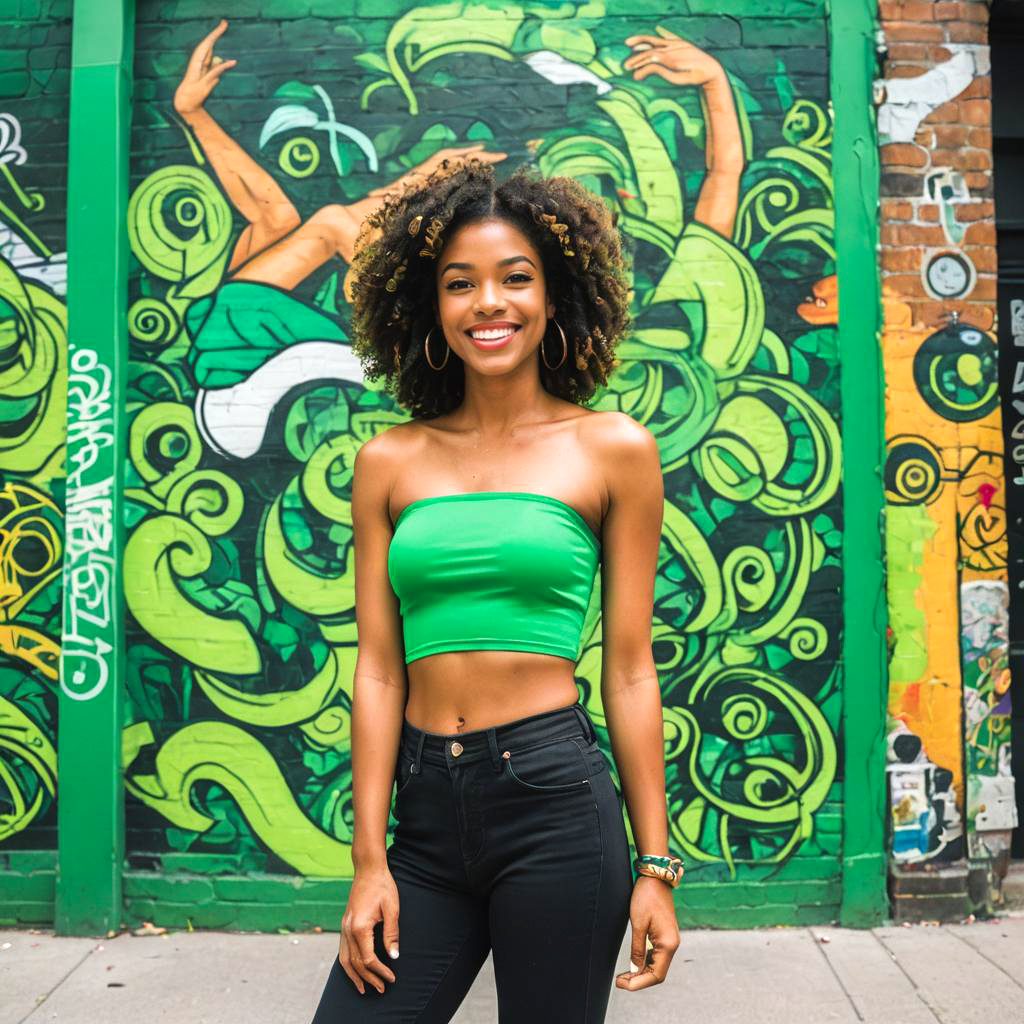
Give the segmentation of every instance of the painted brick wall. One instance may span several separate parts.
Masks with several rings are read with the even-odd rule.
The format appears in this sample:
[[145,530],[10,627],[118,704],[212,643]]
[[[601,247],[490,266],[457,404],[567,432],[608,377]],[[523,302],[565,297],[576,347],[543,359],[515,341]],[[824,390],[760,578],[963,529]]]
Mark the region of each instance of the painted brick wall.
[[0,4],[0,923],[39,923],[52,919],[56,812],[57,674],[60,638],[60,570],[63,545],[63,460],[66,340],[65,293],[65,220],[71,0],[3,0]]
[[889,607],[891,628],[890,759],[894,861],[908,864],[973,857],[1006,858],[1013,794],[1010,774],[1005,496],[995,334],[996,260],[992,171],[991,94],[986,2],[881,2],[884,70],[879,118],[882,171],[882,252],[888,460],[886,467]]
[[[713,0],[523,8],[449,4],[355,0],[251,0],[230,5],[231,26],[216,52],[237,61],[206,104],[229,138],[234,166],[279,197],[274,207],[293,226],[360,202],[443,148],[477,143],[508,153],[508,166],[535,158],[546,173],[574,173],[616,212],[634,257],[638,334],[614,382],[594,407],[621,410],[643,421],[659,440],[666,477],[666,528],[659,560],[653,643],[664,693],[672,849],[689,863],[680,919],[722,926],[832,921],[840,899],[843,522],[840,485],[838,320],[832,179],[827,14],[824,0],[742,0],[725,15]],[[173,105],[189,53],[216,20],[199,0],[138,2],[128,235],[131,249],[126,599],[130,615],[124,764],[128,801],[127,916],[211,926],[337,925],[339,886],[322,878],[347,875],[352,822],[348,720],[355,649],[349,497],[351,463],[359,444],[406,416],[349,359],[345,253],[303,273],[295,287],[263,281],[263,298],[231,311],[252,318],[238,338],[204,331],[229,279],[228,261],[249,224],[200,134]],[[60,305],[64,150],[69,35],[66,8],[9,3],[10,49],[0,48],[0,86],[8,81],[31,167],[37,153],[44,208],[26,192],[52,309]],[[53,883],[42,833],[25,830],[0,845],[35,907],[20,918],[37,922]],[[600,593],[596,588],[576,678],[609,752],[600,699]],[[682,84],[657,73],[640,82],[621,66],[637,33],[705,76]],[[45,664],[17,677],[40,685],[10,702],[53,743],[54,687]],[[735,199],[726,216],[702,221],[696,206],[712,170],[729,180]],[[296,357],[311,339],[334,344],[331,368]],[[53,819],[44,770],[25,775],[42,795],[34,824]],[[59,458],[18,478],[40,474],[59,500]],[[411,67],[417,56],[451,44],[451,55]],[[262,328],[276,310],[294,337]],[[217,421],[230,391],[237,414]],[[25,189],[22,163],[4,166]],[[55,375],[46,394],[64,400]]]
[[[906,3],[882,0],[880,7],[885,43],[885,80],[891,91],[906,89],[895,101],[887,99],[880,130],[891,127],[896,141],[881,145],[882,245],[882,280],[911,308],[914,326],[934,326],[945,314],[955,312],[985,330],[992,328],[995,294],[995,235],[992,172],[991,98],[987,30],[988,5],[983,0],[949,3],[922,0]],[[922,268],[934,251],[952,248],[973,265],[978,280],[962,297],[942,297],[922,279]],[[941,199],[948,191],[952,197],[948,202]]]
[[[725,923],[730,898],[745,923],[835,917],[842,793],[838,773],[841,506],[838,485],[838,390],[826,11],[819,2],[742,3],[727,17],[705,0],[542,9],[435,3],[430,25],[413,3],[317,5],[277,0],[235,8],[216,53],[237,59],[205,106],[231,139],[233,160],[301,224],[330,215],[331,204],[355,204],[437,150],[477,141],[508,154],[507,167],[535,158],[546,173],[575,173],[617,212],[635,256],[640,318],[639,348],[597,407],[621,409],[645,422],[661,443],[669,502],[655,613],[655,649],[664,688],[673,849],[690,861],[683,915]],[[215,23],[201,4],[141,2],[138,11],[130,228],[138,269],[132,280],[133,408],[146,409],[131,426],[127,598],[132,618],[128,694],[129,858],[141,914],[160,891],[168,914],[187,915],[187,889],[161,891],[160,875],[190,871],[215,877],[194,889],[217,903],[217,874],[346,874],[351,824],[347,719],[354,661],[346,477],[355,446],[405,415],[344,361],[348,311],[344,296],[345,258],[304,270],[273,299],[318,325],[289,344],[211,341],[197,312],[223,292],[224,262],[246,225],[200,139],[174,112],[172,99],[189,51]],[[700,68],[727,74],[734,107],[714,122],[715,90],[650,76],[642,84],[621,68],[630,35],[664,32],[698,48]],[[310,336],[337,342],[338,364],[304,397],[265,394],[249,386],[262,369],[284,365]],[[763,755],[779,759],[778,787],[792,762],[805,772],[771,824],[727,795]],[[699,224],[693,214],[708,173],[707,134],[719,152],[743,151],[734,167],[736,200],[727,222]],[[214,536],[187,506],[167,504],[170,490],[183,491],[196,461],[230,512]],[[600,633],[596,589],[576,678],[608,750],[600,699]],[[320,460],[335,447],[331,501],[299,480],[303,464]],[[760,596],[707,602],[745,584],[732,574],[738,558],[765,582]],[[170,545],[184,540],[201,557],[190,579],[166,570]],[[228,423],[206,420],[228,393],[248,396]],[[174,237],[187,252],[195,281],[175,277]],[[612,163],[581,132],[585,124],[622,156]],[[333,120],[364,135],[337,135],[333,146],[323,125]],[[748,706],[753,733],[721,708]],[[689,745],[699,747],[700,779],[687,766]],[[681,283],[654,293],[673,265]],[[267,428],[250,449],[242,427]],[[452,56],[410,63],[446,45]],[[730,356],[710,350],[719,330]],[[737,287],[748,271],[756,283],[748,294]],[[274,711],[254,714],[250,694]]]

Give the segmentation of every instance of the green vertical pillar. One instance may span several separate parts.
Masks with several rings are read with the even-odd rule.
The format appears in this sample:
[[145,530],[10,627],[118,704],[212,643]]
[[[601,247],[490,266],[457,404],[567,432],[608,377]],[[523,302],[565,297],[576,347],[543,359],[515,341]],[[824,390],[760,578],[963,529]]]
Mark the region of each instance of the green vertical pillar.
[[834,114],[833,156],[839,296],[844,525],[844,588],[843,819],[841,924],[864,927],[879,923],[887,914],[885,830],[885,724],[887,693],[886,613],[883,558],[884,379],[880,339],[881,315],[878,252],[879,157],[872,94],[875,67],[876,3],[872,0],[832,0],[830,7],[831,92]]
[[73,12],[67,218],[68,260],[69,375],[67,401],[67,482],[58,748],[58,853],[56,929],[60,934],[98,934],[121,925],[124,820],[120,749],[124,652],[121,572],[124,535],[122,519],[125,383],[127,367],[126,286],[128,259],[125,218],[127,204],[133,17],[133,0],[75,0]]

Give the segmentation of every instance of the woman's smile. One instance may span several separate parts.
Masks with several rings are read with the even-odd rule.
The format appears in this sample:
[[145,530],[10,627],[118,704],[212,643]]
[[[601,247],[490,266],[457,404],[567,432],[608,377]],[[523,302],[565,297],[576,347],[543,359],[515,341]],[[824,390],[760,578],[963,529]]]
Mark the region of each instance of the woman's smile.
[[504,321],[498,321],[471,328],[466,332],[477,348],[487,351],[498,349],[504,346],[515,337],[519,330],[519,325]]

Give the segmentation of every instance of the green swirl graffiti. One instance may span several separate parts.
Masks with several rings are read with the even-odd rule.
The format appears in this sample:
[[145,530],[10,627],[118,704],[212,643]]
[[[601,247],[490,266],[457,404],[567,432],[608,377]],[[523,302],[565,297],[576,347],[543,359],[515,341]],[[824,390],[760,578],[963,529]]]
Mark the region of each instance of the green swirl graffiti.
[[43,288],[31,282],[20,280],[12,266],[0,258],[0,457],[5,472],[34,475],[36,482],[45,482],[57,474],[65,432],[65,411],[63,400],[67,385],[67,316],[64,304]]
[[0,810],[0,842],[27,828],[39,812],[47,795],[52,798],[56,791],[56,751],[51,741],[35,722],[10,700],[0,696],[0,751],[4,755],[0,762],[0,788],[7,793],[2,802],[10,810]]
[[[686,705],[666,711],[666,758],[684,758],[688,770],[683,792],[693,790],[690,799],[683,795],[672,822],[673,839],[696,861],[719,860],[718,846],[732,876],[743,859],[772,863],[784,859],[799,842],[813,834],[812,816],[827,797],[836,766],[836,747],[828,721],[815,704],[787,681],[754,667],[727,668],[709,674],[690,689]],[[756,857],[740,858],[733,854],[737,830],[757,833],[761,847]]]
[[[332,160],[323,162],[306,112],[292,101],[329,90],[289,80],[273,95],[287,106],[268,110],[261,138],[300,128],[271,159],[303,215],[320,201],[325,173],[331,189],[359,199],[446,145],[476,140],[533,157],[545,175],[571,174],[603,197],[634,250],[634,331],[620,347],[621,364],[591,408],[624,412],[649,428],[658,441],[666,487],[651,639],[663,690],[672,846],[695,868],[754,878],[783,869],[794,853],[836,858],[815,819],[835,789],[839,679],[835,661],[842,537],[835,320],[801,321],[803,297],[835,272],[828,98],[799,96],[780,80],[777,110],[740,78],[730,75],[745,163],[732,226],[716,230],[695,215],[710,138],[708,108],[699,90],[656,78],[638,81],[622,68],[622,41],[632,32],[665,34],[629,13],[630,28],[570,5],[506,4],[499,20],[485,3],[410,6],[356,63],[357,79],[346,99],[379,120],[387,103],[402,108],[402,124],[330,138]],[[234,282],[234,294],[254,296],[224,350],[204,349],[201,378],[188,364],[185,325],[217,301],[234,236],[230,209],[209,170],[177,164],[156,170],[137,184],[129,210],[131,246],[142,267],[130,311],[133,338],[126,599],[132,617],[128,685],[132,722],[125,735],[129,793],[168,821],[168,844],[209,851],[226,842],[279,857],[299,873],[339,875],[351,870],[351,683],[357,650],[351,496],[353,458],[364,441],[406,417],[387,396],[360,380],[305,380],[264,415],[264,444],[252,457],[230,459],[193,408],[197,389],[243,392],[266,363],[301,338],[281,337],[258,303],[266,288]],[[491,77],[498,61],[535,119],[557,108],[559,117],[510,127],[426,113],[470,72]],[[309,317],[320,341],[345,346],[345,332],[330,318],[346,311],[340,273],[298,287],[293,313]],[[606,744],[601,698],[601,582],[588,609],[576,679]],[[963,402],[975,367],[961,359],[955,381],[944,364],[935,382]],[[931,486],[907,471],[895,483],[908,491]]]
[[[125,784],[130,793],[179,827],[204,833],[214,821],[191,803],[192,790],[203,782],[217,782],[230,794],[257,835],[274,848],[275,852],[298,872],[309,877],[346,877],[352,874],[351,846],[326,835],[296,807],[279,767],[264,746],[244,730],[227,723],[204,722],[188,725],[163,742],[155,756],[155,774],[128,774]],[[129,727],[125,732],[126,767],[130,766],[138,749],[154,741],[150,724],[143,722]]]
[[319,149],[315,142],[308,138],[291,138],[282,148],[278,158],[281,169],[294,178],[304,178],[314,174],[320,164],[320,154]]

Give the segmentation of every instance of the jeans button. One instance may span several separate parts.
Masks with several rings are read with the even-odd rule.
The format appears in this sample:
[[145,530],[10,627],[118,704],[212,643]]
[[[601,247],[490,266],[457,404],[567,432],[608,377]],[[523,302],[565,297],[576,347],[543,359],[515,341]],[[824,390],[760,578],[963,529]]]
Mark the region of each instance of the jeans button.
[[463,752],[463,748],[462,744],[457,741],[451,744],[450,750],[453,757],[458,757]]

